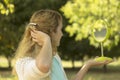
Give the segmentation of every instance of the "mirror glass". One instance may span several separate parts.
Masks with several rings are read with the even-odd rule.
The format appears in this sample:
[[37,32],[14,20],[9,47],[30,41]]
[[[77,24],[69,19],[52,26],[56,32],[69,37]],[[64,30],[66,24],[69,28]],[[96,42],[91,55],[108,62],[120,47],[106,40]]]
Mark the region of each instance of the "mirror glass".
[[105,41],[108,35],[108,30],[107,25],[103,20],[100,20],[96,21],[96,22],[93,26],[93,35],[94,39],[98,42],[102,42]]

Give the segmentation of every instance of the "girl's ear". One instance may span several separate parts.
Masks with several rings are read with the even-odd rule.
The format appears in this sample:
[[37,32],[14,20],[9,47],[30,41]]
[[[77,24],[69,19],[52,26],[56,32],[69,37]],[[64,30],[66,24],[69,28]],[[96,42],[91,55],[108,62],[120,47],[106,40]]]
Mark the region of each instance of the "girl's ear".
[[49,30],[50,34],[55,33],[53,29],[52,28]]
[[50,31],[50,33],[56,33],[57,29],[53,28],[51,28]]
[[51,29],[49,30],[49,34],[52,36],[54,33],[55,32]]
[[50,28],[50,33],[51,37],[54,37],[56,33],[55,30],[51,29]]

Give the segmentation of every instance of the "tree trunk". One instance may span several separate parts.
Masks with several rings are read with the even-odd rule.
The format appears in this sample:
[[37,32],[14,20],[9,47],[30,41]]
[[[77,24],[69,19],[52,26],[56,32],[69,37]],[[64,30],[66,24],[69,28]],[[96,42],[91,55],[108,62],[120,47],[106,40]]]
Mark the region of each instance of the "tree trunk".
[[72,69],[76,68],[75,67],[74,61],[75,61],[73,57],[72,62]]
[[106,74],[107,70],[107,65],[104,65],[103,68],[103,69]]
[[7,57],[8,63],[8,68],[11,69],[12,68],[11,63],[11,58],[9,57]]

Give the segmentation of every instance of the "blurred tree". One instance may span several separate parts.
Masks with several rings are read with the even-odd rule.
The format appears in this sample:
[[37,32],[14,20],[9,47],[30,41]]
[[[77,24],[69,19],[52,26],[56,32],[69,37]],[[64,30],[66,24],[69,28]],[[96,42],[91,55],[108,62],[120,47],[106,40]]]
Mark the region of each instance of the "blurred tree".
[[75,40],[89,39],[90,43],[90,45],[94,45],[96,47],[100,46],[98,45],[100,44],[96,42],[91,35],[92,24],[97,20],[102,19],[106,19],[108,23],[108,27],[112,28],[111,29],[110,34],[111,32],[111,36],[110,39],[109,39],[104,43],[104,47],[105,47],[110,50],[113,47],[117,45],[118,45],[118,44],[120,40],[120,36],[119,32],[120,28],[120,19],[119,21],[120,15],[120,1],[118,0],[71,0],[67,2],[61,9],[62,12],[63,10],[63,12],[65,16],[65,17],[69,19],[69,25],[67,25],[66,30],[69,34],[70,36],[74,36],[75,34]]
[[[95,56],[100,56],[101,51],[99,46],[99,48],[95,48],[95,47],[89,44],[89,40],[87,39],[83,39],[79,41],[75,41],[75,35],[71,37],[69,37],[69,34],[64,31],[64,30],[63,28],[63,32],[64,34],[61,40],[61,43],[58,49],[58,51],[61,53],[59,53],[62,58],[62,59],[67,60],[71,60],[72,64],[72,68],[75,68],[75,64],[73,63],[77,60],[78,61],[82,60],[80,61],[84,62],[84,60],[91,58]],[[65,28],[67,27],[63,27]]]
[[64,34],[64,35],[61,41],[61,45],[59,46],[58,51],[61,53],[59,53],[62,58],[62,59],[67,60],[71,60],[72,64],[72,68],[75,68],[75,63],[73,63],[77,60],[78,61],[82,61],[83,63],[85,59],[86,61],[86,57],[87,59],[93,57],[93,55],[96,56],[101,56],[99,55],[100,53],[100,49],[98,49],[93,46],[89,45],[89,43],[88,39],[84,39],[80,41],[75,41],[74,39],[74,35],[73,37],[69,37],[68,34]]
[[109,56],[110,56],[118,59],[120,55],[120,41],[117,46],[113,47],[111,50],[106,52],[108,57]]
[[66,3],[67,0],[36,0],[38,1],[34,0],[17,0],[13,1],[13,3],[15,7],[15,9],[14,13],[7,15],[8,16],[0,14],[0,24],[1,22],[0,29],[0,55],[2,55],[6,56],[7,60],[8,58],[9,63],[9,67],[11,67],[11,61],[10,61],[11,59],[14,55],[14,53],[17,47],[21,37],[25,28],[25,26],[29,21],[30,18],[34,11],[35,12],[36,10],[45,9],[51,9],[59,11],[59,8]]
[[[63,6],[62,6],[61,10],[66,18],[66,22],[65,27],[66,26],[64,30],[65,30],[63,38],[61,42],[61,44],[59,48],[59,52],[60,51],[64,54],[60,54],[63,55],[62,58],[72,60],[76,60],[83,59],[84,61],[84,57],[87,55],[89,57],[96,56],[100,56],[100,47],[99,43],[96,42],[91,35],[92,26],[94,22],[100,19],[106,19],[109,25],[107,26],[111,28],[110,35],[111,33],[109,40],[107,40],[104,44],[104,50],[105,56],[116,57],[120,56],[119,44],[120,40],[120,32],[119,34],[120,26],[119,28],[120,22],[119,20],[120,16],[120,1],[118,0],[70,0]],[[73,66],[74,68],[74,64],[73,62]],[[68,36],[69,34],[69,38]]]
[[4,15],[7,15],[14,12],[14,4],[11,3],[15,0],[1,0],[0,3],[0,13]]

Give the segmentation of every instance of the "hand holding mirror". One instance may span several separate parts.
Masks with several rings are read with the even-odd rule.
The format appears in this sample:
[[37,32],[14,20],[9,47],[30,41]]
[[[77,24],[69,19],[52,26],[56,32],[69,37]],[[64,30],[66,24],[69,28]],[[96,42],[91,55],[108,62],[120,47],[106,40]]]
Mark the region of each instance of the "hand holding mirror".
[[112,58],[106,57],[104,56],[103,49],[103,43],[109,38],[110,34],[110,28],[107,27],[107,23],[103,20],[99,20],[95,22],[93,26],[92,33],[92,35],[95,40],[96,41],[100,43],[101,45],[101,57],[96,58],[95,60],[98,61],[106,61],[104,60],[112,61]]

